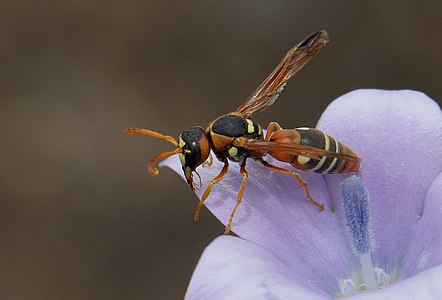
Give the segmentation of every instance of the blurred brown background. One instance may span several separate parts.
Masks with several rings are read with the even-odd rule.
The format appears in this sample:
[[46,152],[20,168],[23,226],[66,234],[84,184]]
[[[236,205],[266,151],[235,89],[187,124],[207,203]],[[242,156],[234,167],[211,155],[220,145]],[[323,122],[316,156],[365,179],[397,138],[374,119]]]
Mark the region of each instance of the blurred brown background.
[[1,124],[0,217],[0,296],[6,299],[176,299],[182,298],[191,275],[201,253],[208,243],[223,232],[223,227],[206,210],[200,223],[192,221],[197,200],[185,183],[169,170],[165,170],[156,178],[149,176],[145,169],[146,161],[159,152],[172,149],[170,144],[149,137],[121,135],[123,127],[136,126],[156,130],[176,136],[187,127],[206,124],[215,117],[236,108],[270,72],[287,50],[307,34],[325,28],[330,34],[331,41],[312,62],[289,83],[282,96],[272,108],[256,116],[256,120],[265,126],[270,120],[278,120],[284,127],[313,126],[328,103],[338,96],[354,89],[372,87],[392,89],[410,88],[423,91],[436,100],[442,100],[442,42],[441,1],[280,1],[131,1],[125,2],[90,1],[0,1],[0,120]]

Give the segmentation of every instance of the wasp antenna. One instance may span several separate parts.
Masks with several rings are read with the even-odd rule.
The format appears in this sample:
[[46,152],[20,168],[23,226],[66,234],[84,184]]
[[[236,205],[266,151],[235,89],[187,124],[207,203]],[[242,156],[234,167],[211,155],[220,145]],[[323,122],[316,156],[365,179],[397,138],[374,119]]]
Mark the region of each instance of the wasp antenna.
[[150,174],[154,176],[158,175],[159,173],[158,169],[155,166],[157,162],[170,156],[184,152],[182,148],[178,148],[173,151],[161,153],[153,157],[149,162],[147,166],[147,169]]
[[161,134],[157,132],[146,129],[138,128],[125,128],[123,132],[127,135],[134,134],[139,134],[148,135],[157,138],[165,140],[171,143],[177,147],[178,147],[178,143],[175,138],[174,138],[170,136]]

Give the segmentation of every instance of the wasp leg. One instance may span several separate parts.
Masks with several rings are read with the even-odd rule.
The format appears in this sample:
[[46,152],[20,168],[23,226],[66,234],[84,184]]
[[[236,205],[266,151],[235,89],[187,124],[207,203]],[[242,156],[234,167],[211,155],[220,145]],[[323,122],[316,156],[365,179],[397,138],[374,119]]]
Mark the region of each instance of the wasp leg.
[[147,169],[149,173],[153,176],[154,176],[158,175],[159,171],[158,170],[155,166],[156,163],[161,160],[170,156],[180,153],[181,153],[184,151],[180,148],[178,148],[173,151],[161,153],[153,157],[149,162],[147,166]]
[[311,201],[314,204],[319,207],[320,211],[324,210],[324,204],[322,204],[313,199],[310,194],[307,183],[303,180],[301,176],[293,171],[275,166],[262,159],[260,160],[259,160],[263,165],[267,167],[273,171],[284,174],[289,175],[294,177],[300,186],[304,189],[306,196],[310,202]]
[[157,138],[165,140],[171,143],[177,147],[178,147],[178,143],[175,138],[155,132],[150,130],[139,128],[127,128],[125,129],[124,130],[124,134],[128,135],[133,134],[139,134],[148,135]]
[[230,216],[230,218],[225,230],[224,234],[226,235],[230,233],[231,225],[235,214],[238,207],[242,200],[243,195],[246,184],[247,183],[248,173],[245,168],[245,161],[242,165],[241,163],[240,172],[243,177],[242,182],[237,198],[235,206]]
[[200,211],[205,201],[208,197],[211,191],[212,186],[222,180],[223,178],[226,174],[228,170],[229,165],[227,159],[224,161],[224,165],[221,171],[216,177],[212,179],[203,194],[198,205],[194,216],[194,220],[197,221],[199,220]]
[[209,156],[208,160],[207,160],[201,165],[204,167],[210,167],[212,165],[213,161],[213,157],[211,152],[210,151]]
[[276,122],[270,122],[267,128],[266,133],[264,140],[267,141],[269,141],[271,136],[272,135],[274,131],[282,130],[283,128]]

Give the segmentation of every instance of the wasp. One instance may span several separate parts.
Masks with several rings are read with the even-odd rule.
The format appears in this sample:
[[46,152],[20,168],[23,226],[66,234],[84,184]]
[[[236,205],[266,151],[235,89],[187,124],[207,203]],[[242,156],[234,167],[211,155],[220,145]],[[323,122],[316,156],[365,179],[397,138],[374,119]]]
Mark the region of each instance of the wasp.
[[161,160],[170,156],[178,154],[180,159],[185,177],[191,189],[195,189],[193,173],[199,177],[201,187],[201,178],[196,169],[203,164],[211,165],[212,161],[211,150],[223,165],[219,174],[209,182],[199,202],[194,216],[194,220],[199,220],[200,211],[209,195],[213,186],[222,180],[228,172],[229,160],[239,164],[242,181],[237,197],[235,205],[232,211],[224,233],[229,234],[234,216],[241,202],[246,185],[248,174],[245,161],[249,158],[261,163],[272,171],[292,176],[304,190],[308,200],[318,207],[320,211],[324,210],[324,205],[316,201],[311,195],[307,184],[297,172],[268,163],[263,157],[269,155],[282,162],[290,164],[299,170],[325,174],[349,173],[359,171],[360,159],[352,149],[318,129],[303,127],[292,129],[284,129],[276,122],[270,122],[264,135],[264,129],[258,124],[250,119],[253,114],[264,110],[273,104],[282,91],[288,80],[309,62],[329,40],[327,32],[323,30],[308,35],[292,48],[287,53],[272,72],[244,102],[234,111],[219,117],[208,124],[207,128],[196,126],[182,132],[178,139],[149,130],[138,128],[128,128],[124,129],[124,134],[142,134],[165,140],[175,146],[175,150],[158,154],[151,159],[147,166],[149,173],[156,176],[159,172],[155,165]]

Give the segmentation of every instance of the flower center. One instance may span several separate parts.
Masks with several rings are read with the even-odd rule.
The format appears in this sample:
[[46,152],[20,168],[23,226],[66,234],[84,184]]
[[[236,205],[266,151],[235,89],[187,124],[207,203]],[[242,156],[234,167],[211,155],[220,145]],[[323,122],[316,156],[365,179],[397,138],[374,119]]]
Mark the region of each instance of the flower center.
[[[343,279],[339,281],[339,289],[340,291],[338,297],[342,298],[361,293],[362,292],[370,290],[365,282],[364,278],[363,271],[357,273],[349,279]],[[391,274],[387,274],[383,269],[379,268],[373,268],[374,284],[375,288],[381,288],[385,286],[389,285],[398,280],[398,276],[394,276]]]

